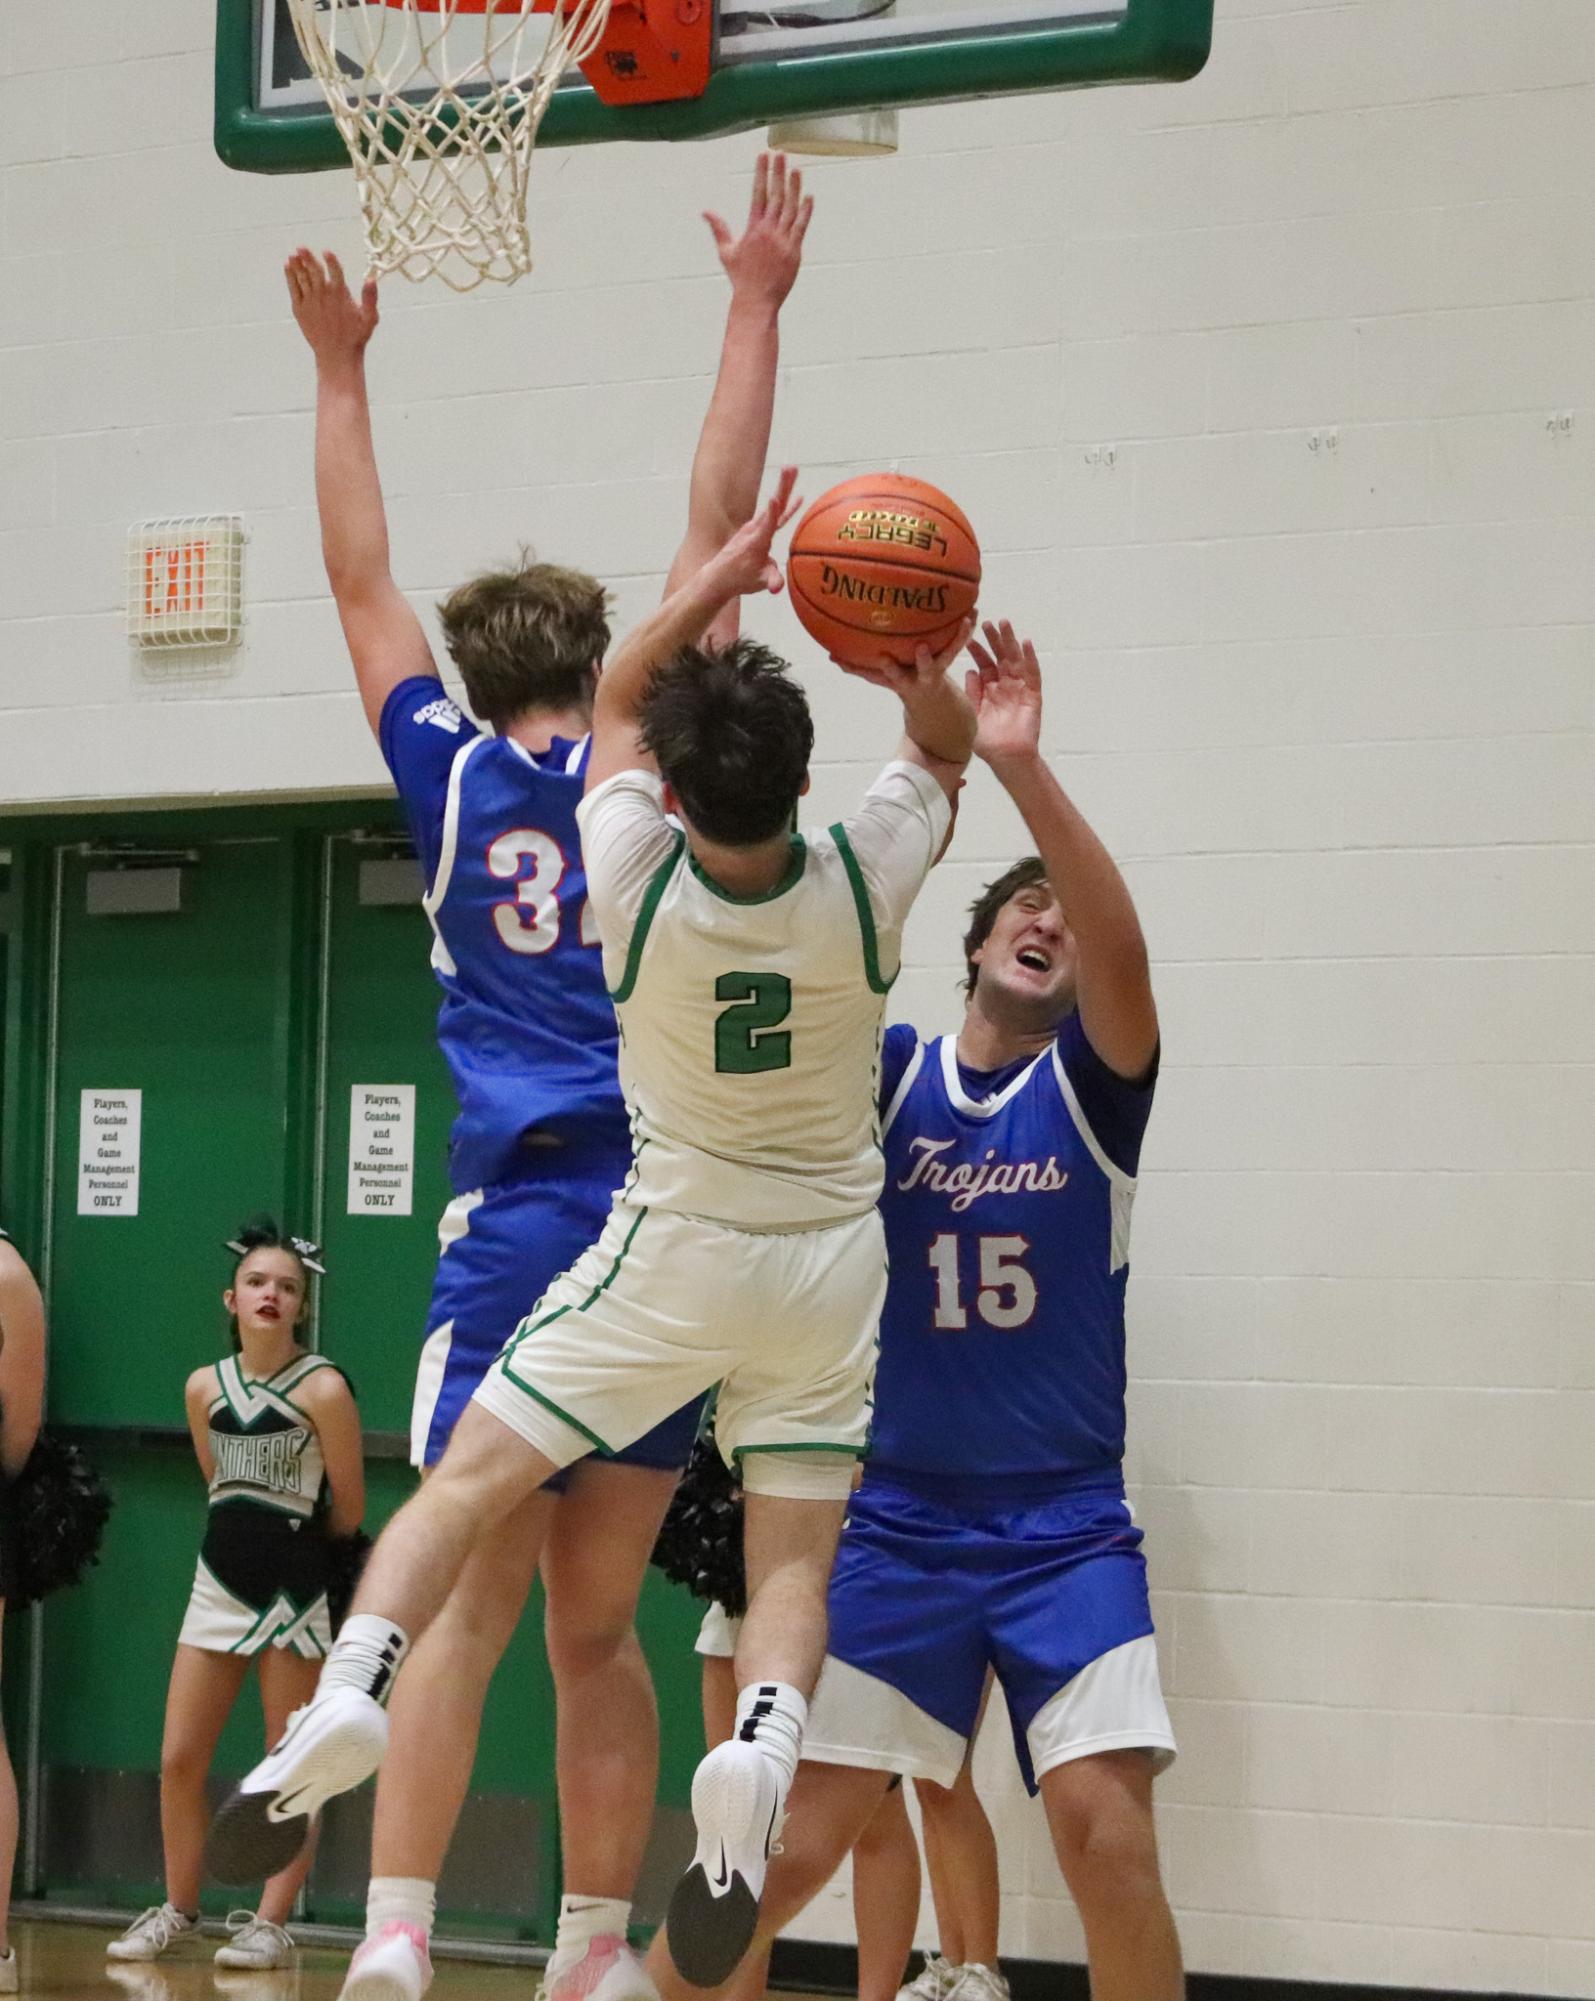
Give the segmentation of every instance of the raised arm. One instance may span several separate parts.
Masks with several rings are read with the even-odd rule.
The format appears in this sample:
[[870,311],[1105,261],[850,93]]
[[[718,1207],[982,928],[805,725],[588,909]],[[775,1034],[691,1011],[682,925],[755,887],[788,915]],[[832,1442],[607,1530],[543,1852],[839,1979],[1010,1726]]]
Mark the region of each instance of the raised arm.
[[1021,813],[1077,946],[1077,1006],[1088,1041],[1109,1068],[1128,1079],[1143,1076],[1157,1048],[1158,1026],[1145,940],[1130,892],[1110,854],[1051,773],[1040,752],[1041,675],[1033,644],[1018,640],[1010,623],[984,625],[985,644],[970,644],[976,664],[966,681],[978,713],[977,754],[989,765]]
[[653,769],[653,761],[637,733],[642,707],[654,671],[685,647],[699,643],[713,626],[719,613],[743,596],[763,592],[778,594],[785,585],[779,566],[770,555],[773,538],[795,513],[802,502],[793,496],[796,468],[784,467],[772,498],[650,615],[628,634],[611,656],[597,684],[585,790],[590,791],[618,771],[630,768]]
[[46,1343],[43,1298],[28,1266],[9,1243],[0,1241],[0,1472],[8,1480],[20,1473],[31,1452],[41,1423],[44,1396]]
[[[784,155],[759,155],[747,223],[740,237],[716,214],[705,215],[732,290],[718,372],[693,464],[686,535],[671,567],[665,595],[670,596],[727,541],[755,511],[769,445],[779,351],[779,314],[797,276],[813,203],[803,195],[801,172],[789,171]],[[724,611],[710,639],[720,645],[736,635],[737,608],[734,602]]]
[[316,359],[316,489],[325,564],[369,725],[377,733],[388,694],[404,680],[438,672],[423,627],[391,576],[387,524],[371,433],[364,364],[365,350],[378,322],[376,285],[368,280],[356,302],[336,257],[328,251],[324,267],[310,251],[299,248],[284,269],[296,320]]

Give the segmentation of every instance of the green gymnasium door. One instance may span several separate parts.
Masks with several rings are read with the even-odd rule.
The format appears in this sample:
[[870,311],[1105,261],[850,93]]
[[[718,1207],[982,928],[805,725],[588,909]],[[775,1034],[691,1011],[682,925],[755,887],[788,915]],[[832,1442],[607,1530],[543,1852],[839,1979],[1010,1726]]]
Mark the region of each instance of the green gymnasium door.
[[[94,1902],[152,1895],[159,1875],[157,1779],[166,1682],[203,1528],[204,1494],[183,1426],[187,1374],[226,1350],[226,1241],[253,1209],[283,1210],[294,1188],[291,1137],[307,1086],[289,996],[298,935],[290,838],[214,840],[167,851],[56,849],[50,1251],[52,1422],[96,1430],[94,1451],[117,1501],[101,1562],[86,1585],[51,1602],[42,1615],[40,1859],[51,1896]],[[223,1743],[222,1763],[236,1770],[260,1730],[254,1702],[240,1705]]]

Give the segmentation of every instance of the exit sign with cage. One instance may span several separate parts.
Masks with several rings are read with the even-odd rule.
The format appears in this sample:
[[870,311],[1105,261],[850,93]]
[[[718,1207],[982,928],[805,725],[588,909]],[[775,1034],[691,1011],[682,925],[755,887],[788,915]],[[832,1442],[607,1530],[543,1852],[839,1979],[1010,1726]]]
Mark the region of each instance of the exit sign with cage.
[[243,523],[240,516],[185,516],[144,522],[131,528],[128,547],[127,608],[129,634],[139,645],[154,648],[186,648],[225,645],[235,641],[241,628]]

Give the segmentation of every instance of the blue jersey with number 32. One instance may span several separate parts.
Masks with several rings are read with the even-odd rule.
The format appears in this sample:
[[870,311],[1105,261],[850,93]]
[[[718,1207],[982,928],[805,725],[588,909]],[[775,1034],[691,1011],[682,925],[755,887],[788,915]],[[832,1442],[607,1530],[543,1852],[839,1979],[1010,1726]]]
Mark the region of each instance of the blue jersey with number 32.
[[451,1139],[450,1176],[457,1193],[491,1184],[513,1172],[530,1127],[567,1144],[611,1153],[629,1142],[617,1072],[618,1030],[603,978],[596,927],[590,913],[575,814],[583,789],[588,743],[557,739],[537,757],[511,739],[481,734],[431,676],[402,682],[389,696],[382,715],[381,739],[428,882],[424,904],[435,934],[431,961],[444,992],[437,1033],[461,1106]]
[[1015,1493],[1061,1489],[1117,1475],[1123,1457],[1125,1422],[1125,1293],[1133,1177],[1153,1087],[1119,1080],[1100,1063],[1071,1015],[1054,1044],[1031,1062],[980,1077],[960,1068],[952,1036],[921,1045],[911,1029],[892,1028],[883,1051],[885,1184],[881,1205],[889,1241],[890,1283],[882,1322],[871,1467],[932,1488],[988,1483]]

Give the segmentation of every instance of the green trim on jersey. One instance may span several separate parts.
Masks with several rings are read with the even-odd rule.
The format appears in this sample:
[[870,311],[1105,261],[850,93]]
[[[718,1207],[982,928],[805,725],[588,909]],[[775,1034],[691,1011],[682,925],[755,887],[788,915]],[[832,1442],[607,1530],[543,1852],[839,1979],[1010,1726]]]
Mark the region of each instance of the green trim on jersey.
[[871,990],[884,996],[890,992],[897,976],[883,980],[880,969],[877,934],[867,887],[858,861],[842,824],[837,822],[830,830],[842,859],[851,888],[862,937],[866,977]]
[[[348,1379],[343,1370],[329,1358],[316,1354],[312,1354],[300,1359],[313,1366],[306,1366],[289,1381],[288,1388],[297,1390],[305,1380],[322,1369],[331,1368],[341,1376],[347,1385]],[[313,1416],[284,1389],[275,1392],[282,1402],[301,1415],[312,1430],[319,1436],[319,1429]]]
[[658,906],[670,878],[674,872],[685,844],[685,836],[677,833],[670,855],[660,866],[648,884],[629,945],[620,985],[611,990],[611,999],[617,1007],[629,999],[637,980],[641,955]]
[[738,906],[754,906],[774,901],[788,892],[802,877],[806,864],[806,842],[801,834],[793,833],[790,838],[788,866],[779,881],[768,891],[752,894],[737,894],[720,884],[702,868],[697,859],[689,850],[688,861],[692,873],[699,883],[719,899]]
[[[245,1377],[240,1355],[228,1355],[215,1365],[221,1398],[212,1400],[211,1410],[217,1401],[224,1402],[242,1427],[250,1430],[269,1409],[291,1412],[316,1432],[315,1419],[286,1393],[323,1368],[334,1368],[347,1383],[347,1375],[328,1357],[309,1351],[293,1358],[267,1378]],[[239,1398],[257,1405],[252,1412],[246,1410]]]

